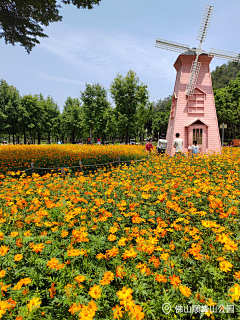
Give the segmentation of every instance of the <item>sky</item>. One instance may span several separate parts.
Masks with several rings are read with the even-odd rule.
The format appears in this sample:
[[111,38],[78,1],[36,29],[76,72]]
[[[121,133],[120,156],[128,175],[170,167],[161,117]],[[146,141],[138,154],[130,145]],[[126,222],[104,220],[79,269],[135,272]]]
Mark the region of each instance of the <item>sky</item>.
[[[168,40],[197,47],[199,43],[196,39],[206,4],[213,5],[214,9],[206,40],[201,47],[206,51],[212,48],[236,52],[240,52],[240,21],[239,17],[240,7],[240,0],[212,0],[208,3],[204,0],[193,1],[187,0],[103,0],[92,10],[77,9],[74,5],[63,5],[59,12],[63,17],[61,22],[52,23],[43,30],[50,37],[40,39],[41,44],[34,47],[29,55],[21,45],[6,45],[3,39],[0,40],[1,69],[0,77],[18,89],[21,95],[42,93],[45,97],[52,96],[62,110],[67,97],[80,98],[80,91],[84,91],[86,84],[101,83],[108,91],[111,83],[118,73],[125,77],[130,69],[134,71],[142,82],[148,86],[150,101],[157,101],[172,94],[176,76],[176,72],[173,65],[179,53],[156,48],[155,43],[157,38]],[[211,71],[227,61],[214,58],[210,65]],[[109,91],[108,93],[109,99],[112,103]]]

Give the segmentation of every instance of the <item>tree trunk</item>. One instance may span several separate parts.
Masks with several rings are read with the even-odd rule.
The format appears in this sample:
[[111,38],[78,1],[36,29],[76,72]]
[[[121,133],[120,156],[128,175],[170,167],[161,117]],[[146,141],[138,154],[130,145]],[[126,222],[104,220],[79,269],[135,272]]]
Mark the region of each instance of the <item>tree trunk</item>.
[[73,129],[72,134],[72,138],[71,141],[72,139],[72,144],[75,144],[75,131]]
[[14,132],[12,136],[13,142],[14,145],[15,143],[15,141]]
[[49,131],[48,136],[48,142],[50,145],[51,141],[51,136]]
[[92,125],[90,125],[90,141],[92,141]]
[[41,143],[40,131],[38,131],[37,134],[38,141],[38,145],[42,144]]
[[27,143],[26,138],[26,131],[24,127],[24,144],[26,144]]

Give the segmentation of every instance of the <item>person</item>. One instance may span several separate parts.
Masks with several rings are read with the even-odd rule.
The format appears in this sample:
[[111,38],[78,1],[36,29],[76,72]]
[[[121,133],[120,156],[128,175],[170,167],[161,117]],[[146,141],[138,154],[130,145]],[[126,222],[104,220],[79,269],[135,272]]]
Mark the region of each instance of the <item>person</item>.
[[197,141],[195,141],[197,140],[193,141],[193,145],[188,147],[189,151],[191,151],[192,155],[192,157],[194,157],[198,154],[199,150],[199,146],[197,145]]
[[101,140],[99,138],[97,144],[100,145],[101,145]]
[[180,138],[180,133],[176,133],[176,140],[175,138],[173,146],[175,149],[175,155],[182,155],[183,139]]
[[152,139],[148,140],[147,144],[146,142],[145,150],[150,153],[151,153],[151,152],[153,149],[152,140],[150,140]]
[[164,154],[166,152],[168,140],[167,142],[165,134],[161,134],[160,139],[158,141],[157,148],[158,154]]
[[91,140],[92,139],[88,138],[87,143],[89,146],[91,144]]

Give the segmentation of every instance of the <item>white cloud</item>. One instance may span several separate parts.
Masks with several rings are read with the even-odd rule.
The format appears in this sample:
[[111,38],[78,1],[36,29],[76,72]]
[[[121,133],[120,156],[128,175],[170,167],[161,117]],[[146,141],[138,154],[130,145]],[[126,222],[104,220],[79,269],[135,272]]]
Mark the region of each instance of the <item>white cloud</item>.
[[38,72],[37,76],[44,79],[55,82],[55,81],[69,83],[79,85],[85,85],[85,82],[83,81],[81,81],[70,79],[60,77],[52,76],[42,72]]
[[125,33],[109,32],[107,33],[100,30],[79,31],[76,29],[70,29],[65,26],[64,31],[59,29],[46,40],[42,41],[42,48],[55,54],[63,59],[67,62],[77,67],[84,76],[89,75],[89,79],[94,75],[100,75],[104,78],[121,71],[131,69],[147,78],[171,78],[176,74],[172,65],[176,55],[154,47],[155,39],[141,38],[137,38]]

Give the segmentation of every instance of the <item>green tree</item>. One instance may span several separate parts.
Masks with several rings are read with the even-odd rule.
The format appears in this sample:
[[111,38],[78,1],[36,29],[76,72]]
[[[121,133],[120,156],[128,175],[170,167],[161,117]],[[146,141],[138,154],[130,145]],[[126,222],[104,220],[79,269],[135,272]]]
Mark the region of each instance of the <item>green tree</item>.
[[153,107],[153,103],[148,103],[145,105],[142,104],[138,106],[136,116],[137,121],[136,122],[136,130],[138,135],[143,143],[145,132],[144,132],[146,128],[150,133],[152,125]]
[[63,132],[70,135],[71,137],[71,142],[75,144],[76,135],[79,135],[82,128],[82,115],[81,106],[80,102],[78,98],[74,98],[68,97],[66,100],[63,111],[61,120]]
[[225,135],[228,139],[236,138],[236,137],[240,138],[240,128],[239,130],[240,124],[240,72],[235,80],[229,82],[229,85],[224,88],[214,90],[214,96],[218,119],[219,124],[224,123],[228,125]]
[[216,68],[211,74],[213,88],[216,89],[223,88],[227,86],[231,80],[235,80],[237,76],[237,75],[240,71],[240,63],[238,62],[227,62],[229,63],[216,67]]
[[142,83],[140,85],[140,80],[132,70],[129,70],[126,77],[121,76],[123,75],[118,74],[111,84],[110,89],[111,95],[115,103],[116,109],[116,115],[119,128],[120,132],[125,135],[126,144],[129,142],[129,136],[134,133],[135,129],[136,116],[137,108],[141,105],[145,105],[148,100],[148,95],[147,86]]
[[[4,38],[6,44],[11,44],[20,43],[26,50],[29,53],[35,45],[40,43],[38,38],[47,37],[42,26],[48,26],[50,22],[62,21],[62,17],[59,13],[60,5],[57,0],[27,0],[23,1],[19,0],[0,0],[0,38]],[[61,0],[61,3],[66,4],[74,4],[77,8],[88,9],[92,9],[95,5],[99,5],[101,0]]]
[[42,97],[40,96],[34,95],[33,97],[30,93],[30,95],[26,95],[22,97],[20,104],[20,111],[19,120],[23,134],[24,134],[24,143],[26,144],[27,133],[28,134],[30,135],[31,140],[33,139],[35,144],[36,133],[37,135],[38,133],[38,143],[40,143],[40,134],[44,129],[44,122],[46,117],[43,103],[41,101]]
[[95,84],[91,85],[86,83],[86,88],[81,94],[81,99],[83,103],[83,112],[84,124],[86,128],[90,133],[90,138],[92,141],[92,134],[96,137],[102,136],[104,132],[105,128],[106,121],[104,116],[108,109],[109,109],[110,105],[109,101],[107,99],[107,91],[104,87],[99,84]]
[[171,95],[166,98],[162,100],[161,99],[155,104],[154,105],[153,110],[154,108],[153,125],[153,129],[156,135],[156,133],[162,134],[162,133],[166,134],[168,125],[171,107],[172,100],[172,96]]
[[20,132],[19,131],[19,112],[20,98],[19,91],[14,87],[9,85],[6,81],[2,79],[0,82],[0,115],[1,129],[2,133],[6,133],[13,136],[13,143],[15,143],[15,135]]

